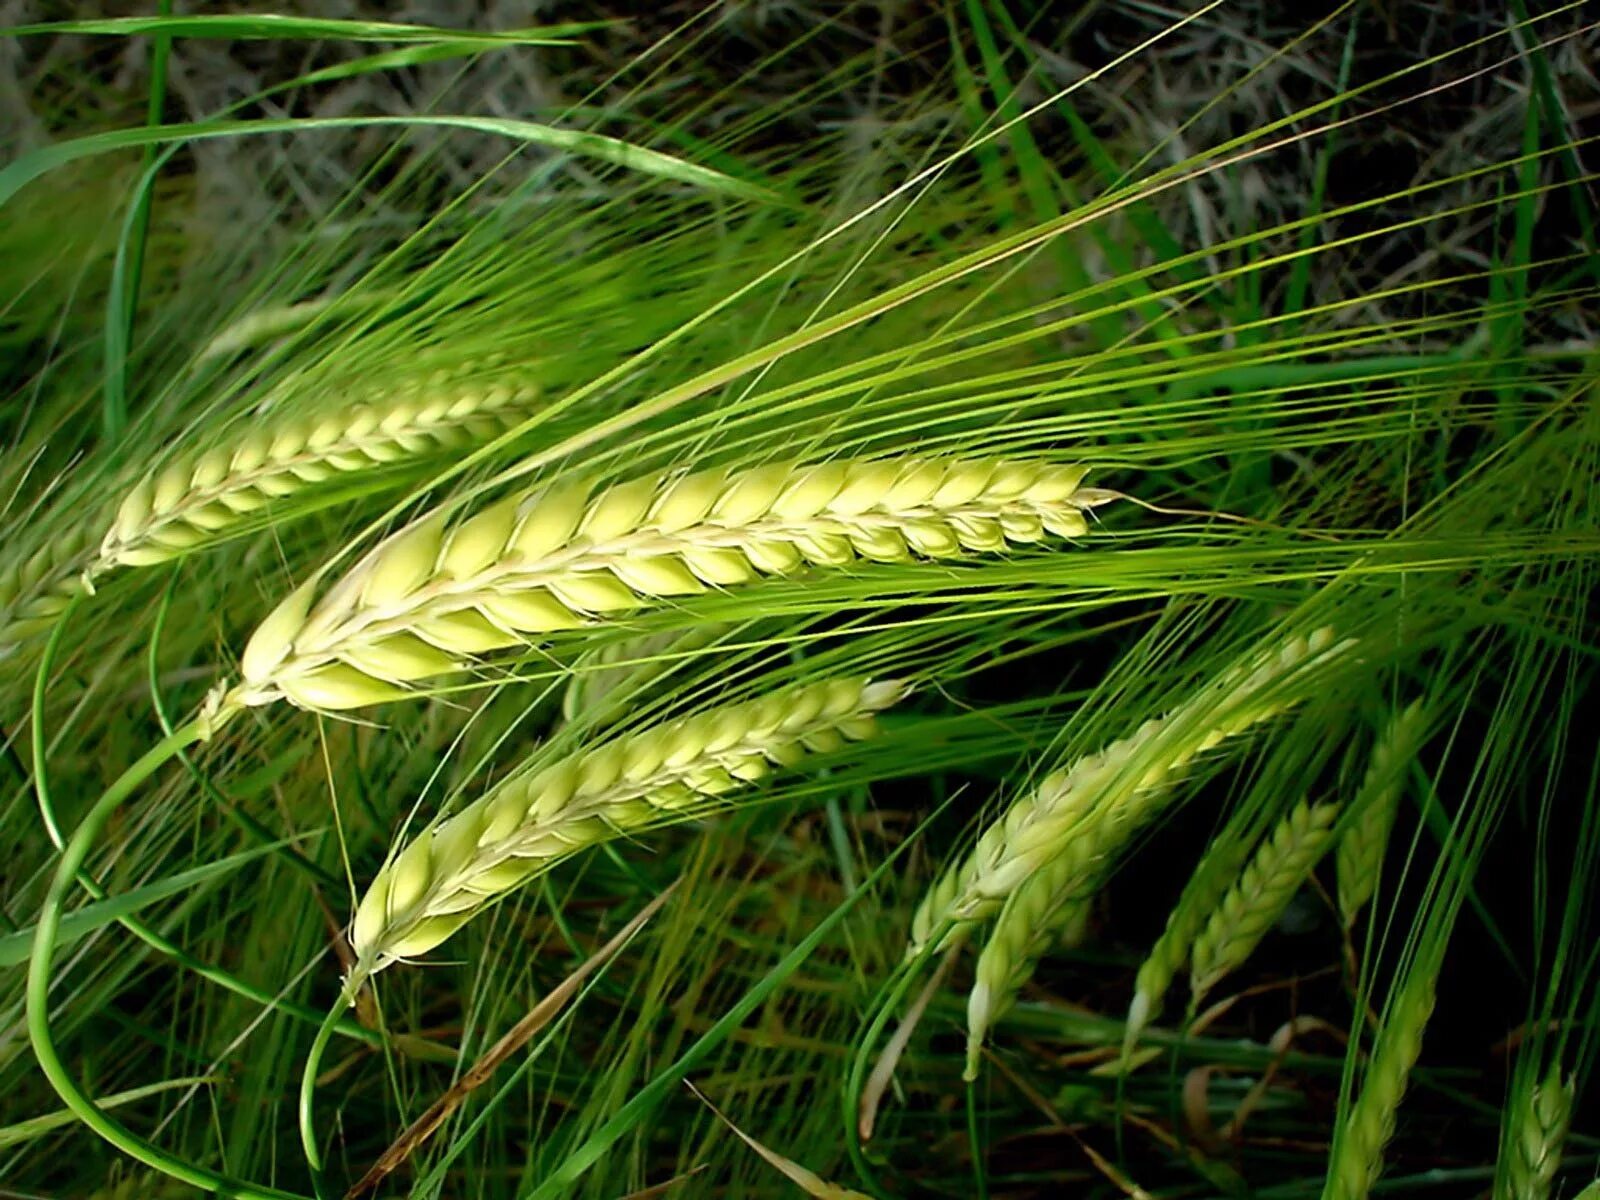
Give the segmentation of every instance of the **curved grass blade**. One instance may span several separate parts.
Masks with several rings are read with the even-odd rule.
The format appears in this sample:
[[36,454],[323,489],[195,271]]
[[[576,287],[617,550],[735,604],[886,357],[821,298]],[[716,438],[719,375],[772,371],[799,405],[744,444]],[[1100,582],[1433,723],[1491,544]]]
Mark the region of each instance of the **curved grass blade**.
[[0,207],[7,203],[25,185],[53,169],[78,160],[113,151],[176,142],[258,134],[303,132],[320,129],[385,127],[454,128],[495,135],[597,159],[645,174],[745,199],[771,200],[768,190],[683,159],[602,134],[557,128],[527,120],[461,115],[380,116],[207,121],[113,130],[41,147],[21,156],[0,171]]

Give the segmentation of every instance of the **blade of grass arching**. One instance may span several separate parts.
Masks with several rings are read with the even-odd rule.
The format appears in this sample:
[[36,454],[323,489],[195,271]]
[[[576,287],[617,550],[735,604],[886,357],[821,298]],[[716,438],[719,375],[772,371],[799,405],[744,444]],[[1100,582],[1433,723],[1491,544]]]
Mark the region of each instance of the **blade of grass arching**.
[[803,938],[693,1044],[672,1063],[660,1071],[607,1121],[572,1151],[524,1200],[553,1200],[573,1185],[621,1139],[634,1130],[684,1077],[731,1036],[756,1009],[803,964],[868,891],[877,885],[911,843],[910,839],[894,849],[874,871]]
[[[162,899],[190,890],[203,890],[209,884],[216,884],[245,865],[290,843],[296,839],[283,839],[278,842],[244,851],[159,879],[124,892],[107,895],[65,915],[59,926],[58,945],[64,946],[111,923],[119,921]],[[35,930],[30,926],[18,932],[0,937],[0,967],[16,966],[27,960]],[[314,831],[298,836],[313,836]]]
[[[268,1009],[281,1011],[314,1025],[322,1023],[324,1015],[256,987],[232,973],[203,961],[129,913],[114,914],[111,918],[153,950],[168,957],[197,976]],[[81,596],[70,604],[48,639],[36,672],[32,714],[33,785],[42,822],[53,844],[62,851],[71,844],[64,836],[55,817],[47,766],[45,693],[58,645],[76,608],[82,601]],[[110,896],[85,866],[76,872],[76,883],[96,901],[110,901]],[[333,1032],[373,1044],[381,1044],[381,1037],[349,1020],[340,1020]],[[169,757],[185,747],[184,735],[193,738],[192,725],[166,736]],[[50,936],[70,918],[57,913],[51,925]]]
[[[112,289],[108,301],[108,334],[114,329],[120,349],[114,354],[108,341],[105,366],[107,375],[103,398],[102,433],[107,442],[114,442],[122,436],[127,424],[125,378],[120,366],[126,355],[126,346],[131,339],[147,243],[153,198],[153,186],[140,189],[133,208],[126,286]],[[172,44],[172,34],[164,28],[154,32],[151,50],[146,127],[155,128],[162,124],[166,93],[167,66]],[[154,180],[155,145],[147,145],[143,152],[143,171]],[[171,0],[160,0],[158,8],[160,19],[171,15]]]
[[[1307,214],[1315,216],[1322,212],[1332,160],[1338,147],[1341,129],[1335,128],[1329,130],[1322,139],[1316,158],[1311,194],[1306,201]],[[1309,291],[1313,261],[1309,253],[1295,259],[1280,312],[1286,319],[1299,315],[1304,306]],[[1339,97],[1347,91],[1354,58],[1357,31],[1359,27],[1359,14],[1352,14],[1346,35],[1335,85]],[[1310,251],[1320,230],[1316,224],[1308,224],[1302,230],[1299,243],[1301,250]],[[1336,102],[1329,112],[1330,121],[1338,121],[1342,105]],[[1285,332],[1292,331],[1298,323],[1287,319],[1281,327]]]
[[234,40],[328,39],[352,42],[472,41],[487,45],[569,45],[573,35],[603,28],[611,22],[593,21],[498,32],[487,32],[416,24],[272,14],[170,15],[170,4],[163,4],[161,16],[109,18],[36,23],[0,30],[5,36],[54,35],[76,34],[127,37],[153,34],[158,36]]
[[0,171],[0,208],[32,180],[67,163],[117,150],[208,139],[276,133],[308,132],[321,129],[398,128],[451,128],[483,133],[596,159],[648,175],[747,200],[767,201],[773,198],[764,188],[667,154],[604,135],[556,128],[528,120],[461,115],[380,116],[199,121],[148,128],[113,130],[48,145],[20,156]]

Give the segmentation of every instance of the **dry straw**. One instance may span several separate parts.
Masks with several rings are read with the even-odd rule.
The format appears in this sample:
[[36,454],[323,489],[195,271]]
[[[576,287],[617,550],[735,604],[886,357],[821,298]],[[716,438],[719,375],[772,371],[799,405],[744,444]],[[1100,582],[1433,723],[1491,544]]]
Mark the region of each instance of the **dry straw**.
[[427,516],[385,541],[318,598],[311,582],[288,597],[260,626],[242,654],[242,682],[213,702],[219,719],[238,708],[282,699],[315,710],[347,709],[407,696],[415,684],[466,667],[481,656],[677,597],[814,567],[840,567],[862,559],[883,562],[942,559],[1087,531],[1086,511],[1110,495],[1081,485],[1086,468],[1030,461],[940,460],[902,458],[646,476],[596,491],[582,481],[514,495],[451,524],[442,512]]
[[1361,910],[1375,894],[1387,847],[1403,791],[1403,772],[1416,753],[1426,733],[1426,718],[1420,703],[1414,703],[1393,716],[1374,745],[1366,776],[1353,804],[1352,820],[1337,842],[1335,860],[1338,905],[1346,928],[1353,926]]
[[124,498],[87,574],[92,579],[118,567],[155,565],[214,540],[250,514],[303,489],[358,472],[492,438],[526,413],[538,395],[535,389],[498,384],[473,385],[440,374],[404,390],[385,393],[380,401],[363,403],[319,417],[287,420],[249,433],[232,445],[183,456],[149,479],[139,482]]
[[1346,652],[1355,642],[1337,640],[1332,628],[1324,627],[1307,636],[1290,638],[1269,656],[1255,656],[1164,717],[1146,722],[1136,733],[1049,775],[984,831],[972,851],[942,875],[925,895],[913,917],[908,957],[918,955],[941,928],[953,936],[966,924],[991,916],[1020,884],[1063,855],[1074,858],[1086,872],[1158,810],[1172,783],[1192,760],[1287,709],[1301,697],[1282,686],[1289,676]]
[[699,815],[730,803],[728,796],[781,766],[794,765],[809,752],[828,752],[876,733],[875,714],[900,700],[908,690],[903,682],[842,678],[799,687],[750,702],[709,710],[578,751],[552,765],[520,769],[460,812],[418,837],[382,869],[358,905],[351,939],[360,960],[357,977],[435,947],[489,903],[565,857],[585,847],[660,824]]
[[1233,886],[1228,890],[1196,938],[1192,949],[1191,990],[1196,1004],[1227,975],[1242,966],[1309,877],[1330,842],[1339,807],[1333,804],[1309,805],[1301,801],[1266,838]]

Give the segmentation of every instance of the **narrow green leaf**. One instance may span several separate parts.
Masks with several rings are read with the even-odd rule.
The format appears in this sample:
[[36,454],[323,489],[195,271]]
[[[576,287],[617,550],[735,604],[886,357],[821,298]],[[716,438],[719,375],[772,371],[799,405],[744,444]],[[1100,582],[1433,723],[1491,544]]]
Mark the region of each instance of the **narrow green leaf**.
[[[87,905],[66,915],[61,921],[57,944],[65,945],[160,900],[222,878],[247,864],[288,844],[295,839],[285,839],[217,860]],[[35,928],[30,926],[20,931],[0,938],[0,967],[15,966],[26,962],[31,951]]]
[[[31,1141],[79,1121],[77,1115],[68,1109],[61,1109],[0,1128],[0,1150]],[[99,1097],[96,1102],[101,1108],[113,1108],[140,1100],[162,1092],[223,1082],[220,1076],[200,1075],[166,1080]]]

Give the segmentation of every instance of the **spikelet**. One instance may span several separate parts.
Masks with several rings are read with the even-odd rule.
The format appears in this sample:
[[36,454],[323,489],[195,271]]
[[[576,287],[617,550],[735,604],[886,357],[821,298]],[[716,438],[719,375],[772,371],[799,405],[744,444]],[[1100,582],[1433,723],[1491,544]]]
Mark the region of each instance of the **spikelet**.
[[1419,1055],[1426,1026],[1434,1008],[1439,964],[1437,953],[1413,962],[1400,992],[1384,1018],[1358,1094],[1333,1145],[1322,1200],[1364,1200],[1383,1171],[1383,1152],[1394,1131],[1397,1113],[1411,1071]]
[[582,717],[595,726],[612,722],[625,710],[625,701],[643,689],[654,686],[689,660],[684,657],[711,644],[730,628],[723,623],[709,623],[622,639],[583,654],[573,665],[573,673],[562,696],[562,716],[567,723]]
[[1302,801],[1268,836],[1197,936],[1192,950],[1191,989],[1196,1003],[1227,975],[1242,965],[1282,914],[1311,873],[1330,843],[1339,807],[1333,804],[1309,805]]
[[1375,744],[1365,778],[1353,804],[1353,818],[1336,843],[1335,860],[1338,905],[1346,928],[1353,925],[1362,909],[1375,893],[1387,846],[1402,795],[1404,768],[1418,749],[1426,731],[1426,718],[1420,703],[1414,703],[1393,716]]
[[1023,461],[894,459],[761,467],[732,474],[716,469],[672,477],[648,475],[598,491],[578,483],[510,497],[449,526],[443,513],[430,514],[385,541],[318,599],[305,584],[269,615],[244,649],[241,684],[212,704],[217,715],[283,698],[315,710],[347,709],[398,698],[419,682],[464,667],[484,655],[676,597],[815,566],[948,558],[1087,531],[1086,511],[1109,494],[1080,486],[1086,468]]
[[1245,868],[1251,846],[1250,840],[1224,831],[1210,846],[1169,914],[1164,930],[1140,966],[1126,1022],[1125,1051],[1130,1050],[1139,1033],[1158,1015],[1165,995],[1189,957],[1192,944]]
[[48,631],[74,597],[85,593],[86,589],[80,575],[88,556],[91,534],[89,526],[80,522],[68,524],[61,534],[12,567],[0,572],[0,662],[10,656],[25,642]]
[[440,374],[417,385],[322,416],[284,420],[250,432],[234,444],[181,457],[154,476],[135,485],[123,499],[87,573],[91,579],[117,568],[154,565],[220,539],[230,527],[276,500],[339,476],[489,439],[528,413],[538,393],[532,388],[500,384],[468,384]]
[[920,953],[937,930],[949,924],[952,936],[963,924],[993,915],[1006,896],[1075,838],[1084,821],[1106,819],[1108,813],[1130,830],[1154,814],[1173,781],[1192,760],[1290,707],[1301,697],[1278,686],[1299,669],[1329,660],[1354,646],[1353,640],[1337,641],[1332,629],[1324,626],[1307,637],[1294,637],[1268,657],[1253,656],[1168,715],[1146,722],[1136,733],[1045,777],[1035,790],[1014,802],[1005,814],[984,831],[970,854],[946,871],[931,887],[914,914],[907,958]]
[[750,702],[708,710],[581,750],[547,767],[517,771],[460,812],[415,839],[380,871],[357,907],[351,941],[360,959],[357,975],[433,949],[486,905],[561,859],[589,845],[729,805],[731,794],[782,766],[794,765],[808,752],[828,752],[876,733],[875,714],[900,700],[909,690],[904,682],[841,678],[799,687]]
[[1570,1122],[1575,1090],[1573,1082],[1561,1079],[1560,1064],[1555,1063],[1543,1079],[1509,1107],[1506,1156],[1498,1197],[1508,1200],[1548,1200]]

